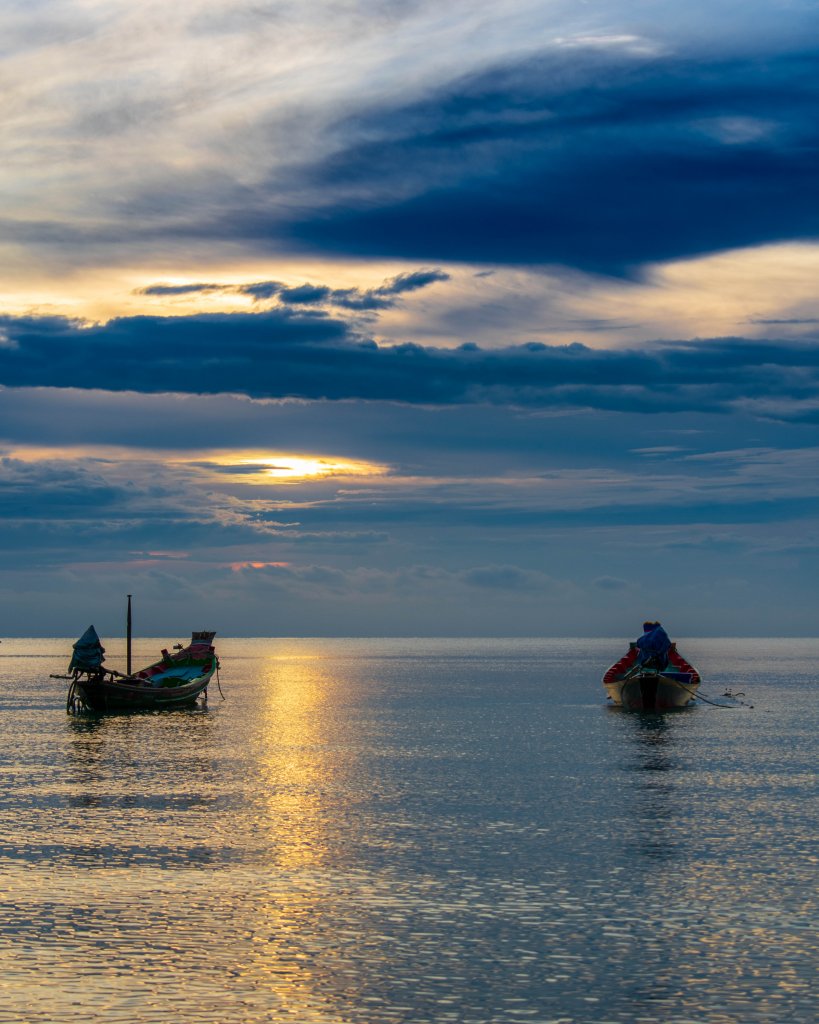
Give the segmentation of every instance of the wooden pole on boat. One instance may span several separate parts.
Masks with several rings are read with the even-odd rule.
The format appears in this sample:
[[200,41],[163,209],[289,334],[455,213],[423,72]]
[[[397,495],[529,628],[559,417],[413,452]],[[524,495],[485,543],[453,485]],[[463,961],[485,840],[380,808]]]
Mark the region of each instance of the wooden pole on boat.
[[130,677],[132,669],[132,623],[131,594],[127,595],[127,632],[126,655],[126,674]]

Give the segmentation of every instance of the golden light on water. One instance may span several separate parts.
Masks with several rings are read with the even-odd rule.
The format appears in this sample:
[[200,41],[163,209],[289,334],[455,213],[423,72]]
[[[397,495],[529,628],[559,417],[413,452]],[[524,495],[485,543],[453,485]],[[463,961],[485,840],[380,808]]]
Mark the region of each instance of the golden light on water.
[[326,972],[320,964],[334,961],[334,923],[338,918],[337,868],[333,863],[333,849],[347,826],[344,802],[327,795],[339,788],[339,773],[350,768],[337,750],[351,741],[334,711],[339,699],[337,679],[328,668],[328,660],[320,645],[308,640],[278,641],[275,654],[260,664],[263,699],[257,709],[258,766],[264,799],[257,806],[255,844],[265,851],[267,888],[263,899],[244,900],[249,909],[242,926],[253,936],[243,968],[259,996],[258,1016],[249,1014],[247,1019],[263,1019],[274,1007],[276,1019],[294,1024],[330,1024],[341,1019],[328,996]]
[[320,864],[326,855],[325,830],[339,809],[327,805],[324,797],[334,766],[328,758],[328,751],[338,739],[329,733],[328,697],[335,689],[334,681],[323,671],[325,663],[318,651],[310,650],[310,641],[299,641],[290,649],[284,644],[277,657],[264,664],[266,704],[264,709],[265,733],[269,741],[263,760],[264,769],[269,778],[267,806],[268,847],[278,870],[300,870]]

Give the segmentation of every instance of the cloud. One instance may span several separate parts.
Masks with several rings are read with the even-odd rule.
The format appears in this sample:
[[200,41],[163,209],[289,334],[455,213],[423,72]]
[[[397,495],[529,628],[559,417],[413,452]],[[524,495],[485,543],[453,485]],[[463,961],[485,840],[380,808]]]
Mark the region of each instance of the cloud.
[[792,416],[805,419],[814,414],[798,405],[816,401],[819,378],[819,346],[803,342],[759,342],[736,338],[658,344],[642,351],[590,349],[580,344],[555,346],[533,343],[488,350],[466,344],[457,349],[441,349],[409,344],[382,348],[356,332],[349,324],[322,311],[275,309],[261,314],[216,314],[182,317],[132,317],[90,327],[62,318],[0,318],[11,344],[0,349],[0,384],[10,387],[82,388],[153,393],[207,394],[232,393],[267,399],[345,400],[354,399],[436,405],[486,403],[535,408],[584,407],[651,413],[692,410],[726,413],[741,403],[779,402],[779,416],[788,416],[789,403],[797,407]]
[[394,595],[412,589],[444,588],[459,591],[474,589],[482,590],[503,591],[511,593],[566,590],[568,585],[541,571],[524,569],[514,565],[482,565],[454,570],[432,565],[413,565],[398,569],[364,568],[346,569],[316,564],[297,566],[284,563],[241,563],[231,566],[234,572],[251,576],[263,581],[265,585],[276,589],[291,587],[311,591],[330,592],[337,595],[347,593]]
[[526,61],[496,67],[449,83],[423,101],[352,116],[347,135],[353,142],[300,174],[323,198],[312,215],[291,222],[291,238],[325,250],[374,256],[503,263],[557,263],[616,275],[648,262],[791,239],[807,239],[819,235],[819,180],[814,172],[819,53],[808,49],[753,58],[713,56],[695,61],[676,54],[644,59],[592,47],[566,55],[545,52]]
[[812,325],[819,324],[819,318],[815,317],[808,317],[804,318],[753,318],[749,320],[749,323],[772,326],[803,325]]
[[145,287],[139,290],[139,294],[150,296],[167,296],[197,294],[207,294],[227,290],[226,286],[213,283],[190,283],[173,285],[165,284],[157,284]]
[[6,520],[20,518],[34,518],[47,510],[49,518],[62,519],[86,518],[91,512],[107,514],[114,504],[120,492],[105,477],[98,467],[54,461],[42,463],[7,457],[0,457],[0,479],[3,485],[0,491],[0,513]]
[[592,585],[597,588],[606,591],[620,591],[629,589],[631,585],[628,581],[617,577],[607,576],[602,576],[592,580]]
[[[240,633],[269,631],[269,595],[277,594],[277,630],[294,633],[537,633],[599,627],[616,613],[642,621],[647,606],[682,629],[666,609],[688,607],[725,629],[718,605],[737,577],[746,581],[732,627],[792,622],[793,601],[807,601],[815,580],[817,453],[805,428],[735,417],[669,413],[650,422],[633,413],[541,412],[486,405],[435,407],[352,402],[256,402],[224,396],[197,397],[44,390],[2,393],[0,436],[27,435],[61,424],[49,453],[39,441],[0,462],[6,504],[0,548],[4,592],[12,613],[8,631],[65,630],[73,614],[91,621],[121,593],[136,592],[159,632],[189,628],[188,616]],[[308,439],[314,450],[390,460],[394,471],[362,486],[330,479],[261,487],[213,473],[197,445],[219,443],[225,451],[259,437]],[[174,577],[180,577],[209,603],[170,606]],[[117,421],[120,450],[94,455],[94,446]],[[170,451],[143,449],[145,423]],[[642,438],[667,450],[654,458],[635,451]],[[647,564],[664,566],[661,579],[634,570]],[[37,596],[37,607],[12,600],[17,590]],[[64,447],[70,437],[85,442],[82,451]],[[760,611],[758,593],[775,595]],[[75,598],[93,580],[89,600]]]
[[325,286],[318,286],[306,284],[298,287],[280,287],[278,294],[281,301],[287,304],[298,305],[311,305],[327,301],[330,295],[330,289]]
[[[819,234],[815,164],[817,94],[816,7],[759,5],[740,24],[716,4],[646,18],[645,4],[617,3],[601,13],[568,4],[503,3],[483,12],[461,2],[444,12],[432,4],[299,5],[273,18],[268,7],[232,12],[226,4],[189,1],[159,18],[134,6],[111,14],[83,4],[82,20],[91,23],[62,47],[44,45],[32,54],[22,38],[12,35],[8,93],[21,133],[4,181],[19,201],[3,225],[4,237],[64,260],[124,259],[147,250],[220,252],[316,253],[511,264],[559,264],[622,275],[648,262]],[[53,30],[29,25],[28,32],[53,39]],[[230,24],[223,36],[212,26]]]
[[210,484],[194,464],[186,465],[157,459],[144,451],[108,458],[56,449],[51,452],[36,451],[24,457],[0,457],[0,509],[5,525],[0,542],[3,563],[39,565],[65,561],[68,551],[74,552],[72,560],[121,563],[132,560],[134,551],[154,551],[159,559],[182,557],[186,552],[246,544],[255,545],[296,532],[266,509],[263,515],[253,501],[244,502]]
[[460,573],[460,579],[467,585],[483,589],[516,591],[525,590],[537,590],[553,583],[544,573],[530,570],[526,570],[514,565],[491,565],[473,568]]
[[420,290],[432,284],[449,280],[451,275],[439,269],[426,269],[399,274],[389,279],[379,286],[367,289],[353,288],[333,288],[322,284],[306,283],[296,286],[290,286],[275,280],[254,282],[245,284],[189,283],[169,284],[158,283],[138,289],[137,294],[153,297],[200,295],[244,295],[258,302],[276,300],[284,306],[316,306],[365,311],[391,309],[398,304],[402,295]]
[[409,272],[398,275],[388,281],[380,288],[376,290],[379,295],[396,295],[411,291],[415,291],[428,286],[433,283],[448,280],[449,275],[439,270],[424,270],[420,271]]

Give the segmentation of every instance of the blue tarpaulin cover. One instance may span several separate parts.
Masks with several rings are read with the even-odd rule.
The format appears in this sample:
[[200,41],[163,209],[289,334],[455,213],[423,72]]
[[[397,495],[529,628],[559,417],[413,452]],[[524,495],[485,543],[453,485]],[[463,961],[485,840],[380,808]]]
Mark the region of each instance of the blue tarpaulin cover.
[[71,660],[68,671],[70,673],[76,670],[83,671],[93,671],[100,668],[104,660],[104,649],[93,625],[91,625],[83,634],[73,646],[74,653]]
[[662,670],[666,667],[668,660],[668,653],[671,646],[670,638],[660,624],[647,631],[635,642],[639,651],[638,664],[645,665],[650,661],[654,667]]

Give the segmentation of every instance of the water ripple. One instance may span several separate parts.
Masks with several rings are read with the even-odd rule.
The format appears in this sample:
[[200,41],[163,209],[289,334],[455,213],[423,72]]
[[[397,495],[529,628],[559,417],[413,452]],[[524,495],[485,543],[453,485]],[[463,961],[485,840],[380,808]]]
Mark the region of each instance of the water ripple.
[[603,706],[598,669],[612,659],[605,643],[553,641],[223,641],[225,702],[201,712],[70,720],[63,709],[58,643],[49,662],[30,641],[4,641],[5,686],[0,705],[0,1024],[157,1024],[172,1019],[181,1024],[514,1024],[807,1024],[815,1019],[816,922],[815,767],[817,641],[774,658],[770,643],[702,641],[685,646],[717,688],[731,683],[753,692],[755,709],[696,709],[666,716],[612,714]]

